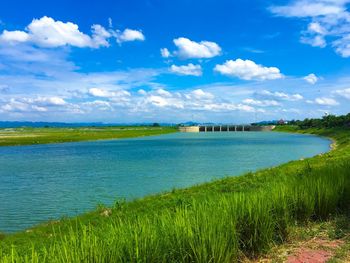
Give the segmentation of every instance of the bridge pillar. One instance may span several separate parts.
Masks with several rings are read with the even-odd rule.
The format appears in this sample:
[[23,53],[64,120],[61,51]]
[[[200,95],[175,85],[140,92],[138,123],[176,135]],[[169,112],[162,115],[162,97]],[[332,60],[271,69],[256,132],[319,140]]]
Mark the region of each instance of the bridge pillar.
[[244,124],[242,127],[242,131],[244,132],[245,131],[244,128]]
[[220,132],[222,132],[222,126],[220,124]]
[[235,133],[237,130],[237,126],[235,124]]
[[204,131],[207,132],[207,126],[204,126]]

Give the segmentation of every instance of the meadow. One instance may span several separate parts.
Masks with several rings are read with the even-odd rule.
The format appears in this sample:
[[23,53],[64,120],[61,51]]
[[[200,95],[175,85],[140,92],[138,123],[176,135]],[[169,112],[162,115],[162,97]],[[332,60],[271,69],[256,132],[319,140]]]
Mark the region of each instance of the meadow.
[[65,128],[56,128],[52,127],[42,128],[32,128],[28,127],[18,128],[4,128],[0,129],[0,146],[30,145],[37,144],[72,142],[97,140],[108,139],[128,138],[164,134],[178,131],[173,127],[162,127],[140,126],[107,126],[105,127],[87,127]]
[[349,209],[350,193],[350,130],[346,128],[316,128],[301,130],[295,126],[277,127],[277,131],[289,131],[315,134],[332,138],[336,144],[331,152],[308,159],[295,161],[286,164],[237,177],[231,177],[192,187],[147,197],[129,202],[118,199],[112,207],[99,206],[96,210],[74,218],[64,218],[34,227],[26,231],[14,234],[0,236],[0,262],[157,262],[237,262],[245,258],[254,258],[269,251],[271,247],[287,241],[293,228],[314,221],[322,221],[334,216],[343,214]]

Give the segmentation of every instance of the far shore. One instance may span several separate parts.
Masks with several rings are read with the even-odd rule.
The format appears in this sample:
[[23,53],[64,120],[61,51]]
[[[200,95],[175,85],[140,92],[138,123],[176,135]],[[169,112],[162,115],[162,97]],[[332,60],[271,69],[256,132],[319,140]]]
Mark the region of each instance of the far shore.
[[117,126],[115,127],[101,127],[61,128],[10,128],[12,129],[6,128],[0,129],[0,146],[13,146],[30,145],[43,144],[58,143],[75,142],[88,141],[105,140],[140,137],[165,134],[177,132],[176,127],[163,127],[141,126],[125,126],[121,127]]

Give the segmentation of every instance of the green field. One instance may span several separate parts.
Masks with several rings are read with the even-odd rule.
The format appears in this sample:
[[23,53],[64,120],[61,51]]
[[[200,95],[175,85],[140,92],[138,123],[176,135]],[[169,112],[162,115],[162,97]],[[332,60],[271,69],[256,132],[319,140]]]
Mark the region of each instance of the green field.
[[235,262],[247,257],[255,257],[268,252],[271,247],[287,242],[294,228],[312,222],[321,222],[335,216],[343,215],[349,210],[350,198],[350,130],[345,128],[300,130],[296,127],[283,127],[276,130],[311,133],[332,138],[336,143],[336,149],[328,153],[304,160],[294,161],[277,167],[266,169],[239,177],[229,177],[209,183],[144,198],[130,202],[116,201],[113,207],[99,207],[94,211],[75,218],[64,218],[44,224],[23,232],[1,237],[0,254],[0,262]]
[[163,134],[177,132],[176,128],[170,127],[160,127],[138,126],[128,126],[122,127],[118,126],[116,127],[88,127],[66,128],[6,128],[0,129],[0,146],[28,145],[37,144],[57,143],[70,142],[84,141],[108,139],[128,138]]

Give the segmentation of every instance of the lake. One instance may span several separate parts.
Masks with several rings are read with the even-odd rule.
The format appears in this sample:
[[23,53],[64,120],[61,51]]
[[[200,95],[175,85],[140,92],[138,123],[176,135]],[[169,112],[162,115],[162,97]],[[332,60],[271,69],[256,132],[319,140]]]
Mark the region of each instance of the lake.
[[178,133],[156,136],[128,139],[27,146],[0,147],[0,232],[13,232],[25,229],[50,219],[58,219],[64,216],[72,216],[95,208],[100,203],[110,205],[118,198],[131,199],[209,181],[227,176],[235,176],[262,168],[273,166],[293,160],[309,157],[328,151],[331,141],[317,136],[271,132],[218,132],[216,133]]

